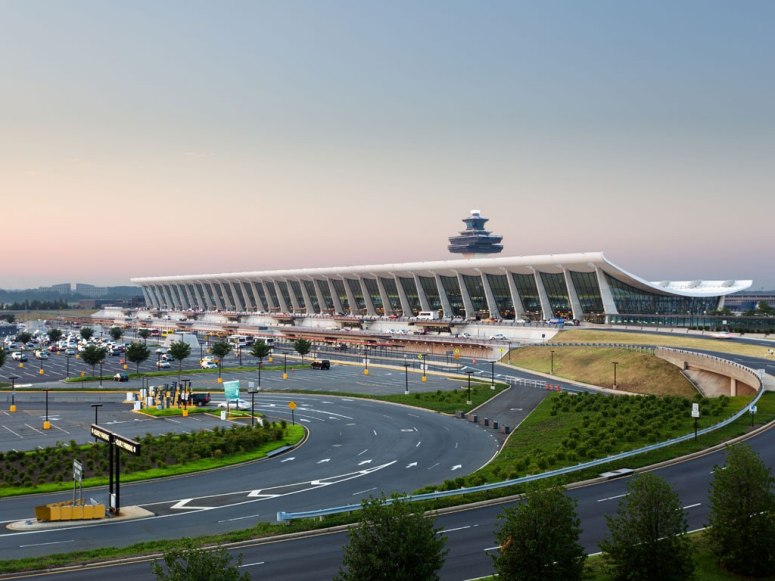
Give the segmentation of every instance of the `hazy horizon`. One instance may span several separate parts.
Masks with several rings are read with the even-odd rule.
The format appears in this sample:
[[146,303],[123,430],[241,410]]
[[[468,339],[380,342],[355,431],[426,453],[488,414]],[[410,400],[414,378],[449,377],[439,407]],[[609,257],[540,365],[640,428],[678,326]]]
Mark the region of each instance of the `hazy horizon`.
[[3,202],[0,235],[4,250],[0,289],[22,289],[74,281],[104,286],[128,285],[133,277],[321,267],[448,259],[447,238],[463,229],[462,219],[475,207],[490,219],[487,228],[504,236],[502,257],[601,251],[616,265],[648,281],[753,279],[752,290],[775,289],[772,185],[775,181],[775,37],[771,33],[775,4],[763,0],[738,3],[704,0],[637,2],[405,2],[198,2],[5,0],[0,3],[0,48],[5,56],[0,83],[3,137],[0,141],[0,189]]

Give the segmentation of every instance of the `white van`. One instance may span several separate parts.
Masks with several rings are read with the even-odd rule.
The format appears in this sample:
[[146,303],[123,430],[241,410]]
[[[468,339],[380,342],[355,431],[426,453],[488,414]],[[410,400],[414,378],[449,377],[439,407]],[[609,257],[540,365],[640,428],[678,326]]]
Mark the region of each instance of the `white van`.
[[415,319],[420,320],[434,320],[439,319],[439,315],[437,311],[420,311]]

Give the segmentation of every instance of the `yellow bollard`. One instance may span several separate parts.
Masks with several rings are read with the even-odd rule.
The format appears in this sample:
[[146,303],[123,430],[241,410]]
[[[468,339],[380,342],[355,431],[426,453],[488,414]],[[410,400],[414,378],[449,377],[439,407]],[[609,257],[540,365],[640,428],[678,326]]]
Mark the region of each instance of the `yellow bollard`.
[[369,370],[368,369],[364,369],[363,372],[364,375],[368,375],[369,374]]
[[184,417],[188,417],[189,413],[187,409],[184,409],[182,412],[182,416]]
[[48,430],[51,429],[51,424],[50,422],[46,420],[43,424],[43,428],[44,430]]
[[287,380],[288,378],[288,377],[287,373],[283,373],[282,378],[283,380]]
[[15,413],[16,411],[16,405],[14,404],[12,405],[11,405],[9,410],[11,413]]

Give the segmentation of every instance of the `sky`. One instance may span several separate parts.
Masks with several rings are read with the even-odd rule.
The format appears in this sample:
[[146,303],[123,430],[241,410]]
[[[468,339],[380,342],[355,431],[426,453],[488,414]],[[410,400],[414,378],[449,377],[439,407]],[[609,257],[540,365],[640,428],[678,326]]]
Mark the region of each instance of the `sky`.
[[752,290],[775,289],[775,36],[775,2],[695,0],[481,1],[258,0],[236,1],[0,0],[0,288],[23,288],[75,281],[103,285],[129,284],[130,277],[321,267],[448,259],[447,238],[461,230],[470,209],[481,209],[491,230],[503,236],[503,256],[602,251],[613,263],[647,280],[754,279]]

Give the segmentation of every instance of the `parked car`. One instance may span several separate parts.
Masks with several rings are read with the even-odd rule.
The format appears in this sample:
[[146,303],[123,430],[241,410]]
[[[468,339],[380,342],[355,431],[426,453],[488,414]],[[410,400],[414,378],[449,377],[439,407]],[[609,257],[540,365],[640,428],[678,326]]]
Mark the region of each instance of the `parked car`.
[[118,372],[120,373],[116,373],[113,377],[113,380],[119,382],[128,382],[129,378],[128,374],[124,372]]
[[211,398],[210,393],[191,393],[191,403],[197,407],[204,406],[209,404]]
[[311,366],[312,369],[317,369],[326,370],[330,369],[331,365],[329,360],[325,359],[319,360],[312,361]]
[[229,409],[234,409],[242,411],[246,411],[251,409],[251,403],[241,399],[233,399],[223,402],[219,402],[217,405],[218,408],[226,409],[228,403]]
[[49,357],[48,352],[44,350],[36,350],[34,353],[35,358],[41,360],[50,358]]
[[21,362],[25,362],[29,360],[26,354],[22,352],[13,352],[11,356],[13,360]]
[[171,366],[170,362],[165,360],[160,360],[156,362],[156,367],[160,369],[165,368],[170,368]]
[[210,361],[202,360],[200,363],[200,367],[203,369],[217,369],[218,367],[217,363]]

